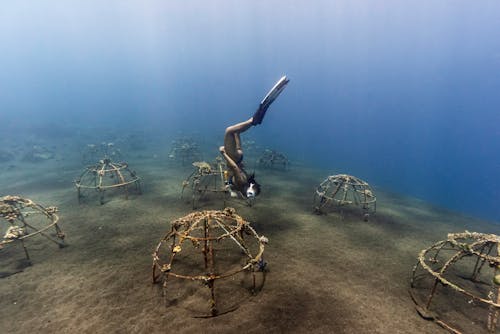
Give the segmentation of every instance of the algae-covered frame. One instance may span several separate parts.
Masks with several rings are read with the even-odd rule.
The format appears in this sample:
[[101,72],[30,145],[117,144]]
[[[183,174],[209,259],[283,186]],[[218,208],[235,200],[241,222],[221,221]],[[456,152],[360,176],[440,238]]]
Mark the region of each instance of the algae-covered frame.
[[220,315],[234,310],[245,300],[261,291],[265,278],[264,248],[268,241],[266,237],[258,235],[248,222],[236,214],[234,209],[227,207],[224,211],[209,210],[195,212],[171,222],[171,229],[161,240],[155,248],[153,255],[152,277],[153,283],[162,283],[163,293],[167,306],[182,306],[187,309],[196,317],[210,317]]
[[[230,202],[236,204],[235,202],[243,203],[239,200],[242,199],[247,206],[251,206],[255,203],[253,198],[244,198],[238,194],[238,197],[232,198],[230,194],[230,190],[227,178],[228,178],[227,166],[221,157],[217,157],[213,163],[202,161],[193,162],[194,169],[190,175],[182,182],[181,199],[183,199],[185,194],[190,192],[191,203],[193,209],[197,209],[201,207],[204,201],[208,202],[213,199],[218,200],[222,203],[221,208],[225,207],[233,204],[227,204]],[[235,201],[231,201],[233,198]]]
[[18,196],[9,196],[0,197],[0,231],[2,238],[0,241],[0,249],[13,244],[18,243],[22,245],[27,260],[31,263],[30,257],[26,243],[27,240],[35,237],[40,236],[56,244],[61,248],[65,246],[64,240],[65,236],[58,224],[59,220],[57,207],[45,207],[32,201],[32,200]]
[[257,160],[257,165],[262,168],[270,169],[283,170],[288,170],[290,166],[290,162],[286,155],[282,153],[275,150],[266,149],[262,154]]
[[189,137],[181,137],[172,141],[171,147],[170,151],[168,155],[170,161],[180,163],[183,167],[189,164],[202,159],[202,156],[199,147],[198,143],[193,139]]
[[354,176],[346,174],[338,174],[336,175],[328,176],[316,189],[314,194],[313,205],[314,212],[318,214],[324,214],[329,212],[329,210],[341,210],[350,207],[359,207],[362,211],[364,220],[367,221],[371,215],[376,212],[376,197],[370,185],[366,182]]
[[135,171],[131,170],[126,162],[114,162],[108,158],[104,158],[97,163],[97,164],[86,167],[80,177],[74,182],[77,189],[77,193],[79,204],[86,197],[87,197],[97,193],[101,204],[104,204],[104,198],[105,192],[114,191],[118,191],[123,193],[126,199],[128,199],[130,191],[138,194],[142,194],[140,180]]
[[225,173],[226,167],[221,158],[219,156],[213,164],[203,161],[192,162],[194,169],[190,175],[182,182],[181,199],[183,198],[186,190],[191,191],[191,203],[193,209],[197,209],[200,205],[200,201],[206,199],[211,195],[218,195],[224,202],[224,207],[228,191],[225,184]]
[[423,250],[419,253],[417,262],[413,269],[410,284],[410,293],[418,312],[423,318],[434,321],[441,326],[454,333],[480,333],[486,330],[490,333],[497,333],[497,324],[500,313],[500,239],[499,235],[471,232],[449,234],[446,240],[440,241]]

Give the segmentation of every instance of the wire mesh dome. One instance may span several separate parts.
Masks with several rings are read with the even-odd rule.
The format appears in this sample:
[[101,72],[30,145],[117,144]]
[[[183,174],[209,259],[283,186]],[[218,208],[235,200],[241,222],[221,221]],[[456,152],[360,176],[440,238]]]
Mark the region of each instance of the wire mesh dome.
[[77,180],[74,182],[77,189],[79,203],[85,197],[90,196],[93,194],[99,193],[100,203],[104,205],[104,195],[106,191],[119,190],[125,194],[125,198],[128,199],[129,191],[134,191],[139,194],[141,193],[140,180],[135,171],[133,171],[129,168],[127,163],[123,162],[117,163],[108,158],[100,160],[97,164],[87,167]]
[[177,162],[184,166],[193,162],[201,160],[202,156],[199,147],[198,143],[193,139],[188,137],[182,137],[172,141],[171,149],[168,156],[171,161]]
[[257,160],[257,163],[259,167],[270,169],[275,169],[288,170],[290,166],[290,162],[288,158],[282,153],[274,150],[266,149],[262,154]]
[[264,281],[264,271],[265,263],[263,259],[264,250],[267,238],[258,235],[248,222],[236,214],[234,209],[228,208],[222,211],[211,210],[195,212],[171,222],[171,229],[161,240],[156,247],[153,254],[153,283],[163,283],[163,293],[167,304],[182,305],[196,316],[205,317],[215,316],[234,310],[245,298],[260,291]]
[[221,158],[217,158],[214,164],[203,161],[199,162],[195,162],[192,164],[195,168],[191,174],[183,181],[182,186],[181,198],[183,197],[186,189],[191,192],[192,209],[196,209],[199,205],[200,200],[207,199],[207,195],[212,194],[219,194],[220,196],[225,202],[228,190],[225,184],[225,173],[226,167]]
[[[205,204],[214,204],[213,199],[219,200],[224,205],[217,205],[217,207],[225,207],[228,205],[243,203],[248,206],[252,206],[255,202],[255,198],[247,198],[237,192],[231,193],[231,188],[229,184],[227,167],[225,162],[218,156],[213,164],[203,161],[192,162],[192,164],[195,168],[191,174],[182,183],[181,199],[184,198],[184,194],[190,192],[192,208],[197,209],[201,207]],[[209,196],[211,195],[218,195],[216,196]]]
[[500,237],[493,234],[486,234],[464,231],[466,232],[449,234],[447,239],[436,243],[420,252],[417,263],[413,268],[410,289],[412,298],[420,315],[435,322],[454,333],[476,333],[483,332],[498,333],[497,325],[500,309]]
[[376,196],[368,183],[354,176],[343,174],[339,174],[337,175],[329,176],[316,188],[314,196],[314,211],[319,214],[326,213],[329,209],[355,205],[361,207],[363,211],[365,220],[369,219],[369,215],[376,212]]
[[39,235],[56,244],[61,248],[65,245],[64,240],[65,236],[58,224],[59,219],[56,207],[44,207],[28,199],[17,196],[9,196],[0,197],[0,230],[2,237],[0,244],[0,249],[10,244],[19,243],[22,245],[27,260],[30,261],[30,257],[24,240],[26,240]]

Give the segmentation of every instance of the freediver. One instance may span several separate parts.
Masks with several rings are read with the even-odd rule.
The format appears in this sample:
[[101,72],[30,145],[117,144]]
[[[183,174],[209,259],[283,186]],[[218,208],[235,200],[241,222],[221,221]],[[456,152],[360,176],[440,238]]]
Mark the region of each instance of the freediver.
[[228,168],[227,183],[232,197],[236,197],[239,192],[244,198],[253,199],[260,193],[260,186],[255,179],[254,174],[249,175],[244,169],[243,160],[243,151],[241,145],[240,135],[251,127],[261,124],[266,112],[269,107],[285,88],[289,81],[286,75],[281,77],[260,103],[258,109],[251,118],[246,121],[230,126],[225,130],[224,141],[224,145],[219,149],[225,160]]

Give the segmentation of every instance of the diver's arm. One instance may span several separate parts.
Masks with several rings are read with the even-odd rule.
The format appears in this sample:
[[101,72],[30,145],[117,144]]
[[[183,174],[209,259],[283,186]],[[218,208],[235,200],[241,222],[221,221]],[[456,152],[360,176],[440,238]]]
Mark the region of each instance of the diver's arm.
[[220,150],[220,151],[226,161],[228,168],[230,168],[235,178],[238,179],[238,182],[244,183],[244,179],[243,179],[241,170],[237,164],[234,161],[225,151],[224,147],[222,146],[221,145]]
[[228,167],[232,169],[234,171],[238,169],[240,169],[239,168],[232,158],[225,152],[224,146],[221,146],[219,150],[220,150],[220,152],[223,156],[227,163]]

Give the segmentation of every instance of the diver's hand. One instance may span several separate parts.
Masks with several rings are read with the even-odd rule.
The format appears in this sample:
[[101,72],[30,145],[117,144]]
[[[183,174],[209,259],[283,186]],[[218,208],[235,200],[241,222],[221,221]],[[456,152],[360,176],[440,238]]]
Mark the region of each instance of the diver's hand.
[[224,154],[225,153],[225,149],[224,146],[220,146],[219,150],[221,154]]

